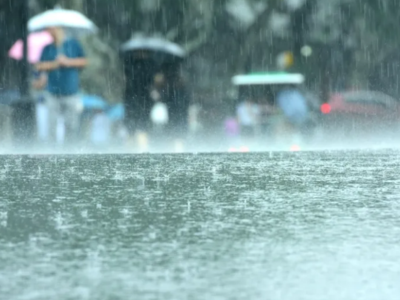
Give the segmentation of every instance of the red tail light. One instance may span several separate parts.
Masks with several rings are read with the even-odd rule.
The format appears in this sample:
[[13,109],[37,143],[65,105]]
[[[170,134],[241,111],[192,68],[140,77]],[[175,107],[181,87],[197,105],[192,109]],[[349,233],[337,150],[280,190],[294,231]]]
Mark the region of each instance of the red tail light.
[[325,104],[322,104],[320,108],[322,113],[325,114],[329,114],[331,111],[331,105],[327,103],[323,103]]

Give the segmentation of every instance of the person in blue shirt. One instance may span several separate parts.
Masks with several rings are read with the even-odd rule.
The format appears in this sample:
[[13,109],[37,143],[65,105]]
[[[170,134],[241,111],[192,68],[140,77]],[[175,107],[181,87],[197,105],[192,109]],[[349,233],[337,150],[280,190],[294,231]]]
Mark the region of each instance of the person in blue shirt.
[[280,91],[277,96],[277,104],[279,108],[280,108],[287,119],[291,124],[297,127],[302,127],[308,120],[309,114],[309,110],[306,99],[300,91],[294,86],[287,86]]
[[43,49],[40,61],[36,66],[38,72],[47,72],[47,91],[46,102],[49,112],[49,121],[50,137],[54,143],[57,139],[57,129],[60,118],[63,119],[65,130],[65,139],[70,142],[75,142],[79,135],[80,119],[83,107],[79,94],[80,85],[79,74],[81,69],[87,65],[87,59],[80,43],[75,39],[67,37],[63,29],[59,27],[51,27],[46,30],[52,35],[54,42]]
[[286,125],[288,125],[287,129],[292,133],[292,138],[294,138],[294,141],[301,141],[309,137],[308,131],[309,127],[310,117],[309,112],[309,108],[307,100],[301,91],[297,87],[293,85],[288,86],[284,87],[278,92],[277,97],[277,105],[283,114],[287,122]]

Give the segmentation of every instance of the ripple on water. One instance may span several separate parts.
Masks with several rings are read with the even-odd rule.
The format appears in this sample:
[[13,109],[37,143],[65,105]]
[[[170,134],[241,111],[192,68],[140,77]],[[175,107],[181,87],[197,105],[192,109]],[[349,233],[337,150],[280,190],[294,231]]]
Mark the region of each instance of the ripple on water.
[[0,156],[0,294],[7,299],[125,299],[135,295],[135,299],[295,299],[394,299],[398,299],[400,266],[396,263],[400,249],[399,177],[400,155],[394,151],[368,151],[333,152],[184,155],[105,155],[29,157],[25,156]]

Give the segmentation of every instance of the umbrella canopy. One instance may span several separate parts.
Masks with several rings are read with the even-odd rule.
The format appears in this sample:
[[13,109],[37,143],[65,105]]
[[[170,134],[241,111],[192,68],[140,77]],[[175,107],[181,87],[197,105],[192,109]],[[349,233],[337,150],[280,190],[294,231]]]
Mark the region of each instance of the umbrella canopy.
[[287,84],[302,84],[305,79],[302,74],[288,73],[253,73],[255,74],[237,75],[232,78],[232,83],[235,85],[266,85]]
[[[51,35],[46,31],[40,31],[42,32],[37,32],[29,34],[28,39],[28,61],[33,64],[39,62],[41,54],[44,47],[52,43],[53,39]],[[18,40],[11,48],[8,53],[9,57],[20,61],[23,57],[23,40]]]
[[69,29],[78,29],[82,32],[96,32],[97,28],[95,24],[84,15],[79,12],[72,10],[68,10],[60,8],[56,8],[44,12],[31,18],[28,23],[28,29],[31,31],[39,31],[49,27],[63,27]]
[[121,50],[125,52],[139,50],[145,50],[149,51],[160,52],[181,58],[186,57],[186,52],[182,47],[177,44],[160,37],[155,36],[151,37],[148,37],[138,34],[122,45]]

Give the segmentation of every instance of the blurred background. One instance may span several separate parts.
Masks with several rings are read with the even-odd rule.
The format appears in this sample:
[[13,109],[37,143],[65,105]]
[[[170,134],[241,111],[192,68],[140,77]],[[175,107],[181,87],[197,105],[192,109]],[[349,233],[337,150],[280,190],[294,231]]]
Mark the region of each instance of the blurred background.
[[[0,0],[0,7],[0,87],[2,92],[19,88],[25,77],[21,75],[21,61],[10,59],[8,52],[17,39],[22,37],[24,29],[21,11],[28,7],[30,17],[59,5],[64,8],[81,12],[94,22],[99,29],[97,33],[79,37],[89,60],[89,66],[81,73],[81,89],[84,94],[101,98],[109,105],[123,103],[126,96],[126,58],[121,52],[121,45],[127,41],[136,33],[160,36],[182,47],[186,54],[180,70],[186,86],[190,105],[188,115],[195,114],[190,125],[205,136],[223,129],[224,119],[232,112],[232,102],[237,96],[237,91],[231,80],[234,75],[244,73],[282,71],[303,74],[306,79],[304,83],[306,88],[320,104],[328,103],[332,94],[358,90],[380,92],[393,99],[400,99],[400,93],[398,72],[400,65],[396,27],[400,12],[400,3],[395,0],[212,0],[193,1],[189,0],[65,0],[32,0],[20,1]],[[2,131],[6,131],[6,125],[2,117]],[[3,92],[1,103],[7,103]],[[9,109],[3,104],[2,113]]]

